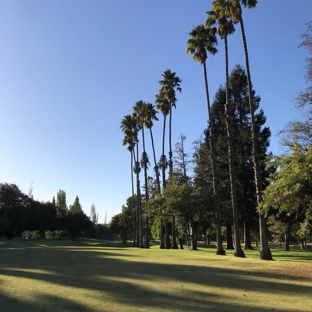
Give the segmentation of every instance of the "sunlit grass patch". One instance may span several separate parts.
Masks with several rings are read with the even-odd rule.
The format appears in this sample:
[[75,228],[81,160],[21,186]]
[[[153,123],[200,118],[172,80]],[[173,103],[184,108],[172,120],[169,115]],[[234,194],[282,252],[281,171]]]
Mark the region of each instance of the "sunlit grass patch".
[[64,241],[27,241],[17,240],[0,247],[0,311],[244,311],[300,311],[308,311],[312,305],[312,270],[309,259],[311,252],[296,250],[287,253],[280,248],[274,247],[272,251],[275,261],[259,261],[259,250],[245,251],[247,258],[242,259],[233,257],[232,251],[227,251],[227,256],[216,256],[214,248],[207,248],[200,245],[199,251],[179,250],[162,250],[156,245],[148,249],[133,248],[118,242],[109,242],[92,240]]

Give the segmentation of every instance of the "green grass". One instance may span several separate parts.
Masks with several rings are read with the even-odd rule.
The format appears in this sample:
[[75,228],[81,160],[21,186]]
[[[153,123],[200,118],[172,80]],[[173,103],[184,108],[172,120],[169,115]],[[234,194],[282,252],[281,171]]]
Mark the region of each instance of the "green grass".
[[215,248],[205,248],[201,245],[199,251],[179,250],[162,250],[156,245],[148,249],[141,249],[125,246],[118,242],[111,242],[92,240],[64,241],[42,240],[14,240],[0,246],[0,311],[35,311],[153,311],[251,311],[256,312],[277,311],[282,312],[311,311],[312,303],[312,250],[302,251],[292,246],[293,251],[287,252],[279,247],[272,247],[274,261],[260,261],[258,250],[245,251],[247,258],[242,259],[233,257],[231,251],[227,251],[227,256],[215,256]]

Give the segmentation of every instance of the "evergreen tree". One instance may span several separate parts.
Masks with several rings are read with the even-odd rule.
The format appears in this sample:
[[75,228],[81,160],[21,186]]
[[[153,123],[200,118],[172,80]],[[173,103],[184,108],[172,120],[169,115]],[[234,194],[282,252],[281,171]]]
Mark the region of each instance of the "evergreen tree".
[[59,190],[57,193],[56,202],[57,216],[60,217],[61,217],[65,216],[67,209],[68,209],[66,201],[66,192],[63,190]]
[[94,204],[91,205],[90,214],[90,218],[94,225],[96,225],[98,222],[98,214],[96,212],[96,208]]
[[82,212],[82,207],[80,203],[79,198],[77,195],[74,201],[73,205],[70,206],[70,210],[74,212]]
[[[250,232],[252,226],[255,226],[257,214],[255,209],[257,205],[255,193],[255,185],[252,161],[252,144],[250,141],[250,121],[248,87],[246,74],[242,66],[236,65],[229,78],[229,101],[232,108],[234,157],[236,172],[238,209],[240,218],[244,225],[244,248],[251,249],[251,239]],[[226,134],[226,127],[224,111],[223,107],[225,99],[225,89],[221,86],[216,94],[212,107],[212,111],[215,121],[215,127],[220,176],[220,192],[221,202],[223,207],[229,207],[229,200],[227,195],[229,186],[229,180],[227,171],[228,165]],[[257,135],[259,139],[257,147],[260,153],[260,161],[262,186],[265,187],[265,178],[270,173],[265,170],[265,159],[268,154],[267,149],[269,145],[269,139],[271,134],[269,128],[264,126],[266,119],[262,110],[255,114]],[[260,97],[253,95],[255,111],[259,110],[260,101]],[[231,220],[224,220],[227,222]]]

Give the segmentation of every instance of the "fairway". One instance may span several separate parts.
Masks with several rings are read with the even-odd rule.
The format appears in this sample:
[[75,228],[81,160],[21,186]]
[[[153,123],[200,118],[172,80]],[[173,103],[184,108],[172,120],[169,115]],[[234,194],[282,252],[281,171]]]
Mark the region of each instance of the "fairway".
[[158,246],[153,246],[149,249],[139,249],[125,246],[118,242],[111,242],[91,240],[65,241],[41,240],[14,240],[0,246],[0,311],[144,311],[273,311],[287,312],[296,311],[311,311],[312,303],[312,252],[296,250],[287,253],[280,248],[272,249],[275,261],[264,261],[258,260],[259,251],[246,251],[247,259],[235,258],[228,251],[226,256],[215,256],[215,249],[200,247],[200,251],[178,250],[160,250]]

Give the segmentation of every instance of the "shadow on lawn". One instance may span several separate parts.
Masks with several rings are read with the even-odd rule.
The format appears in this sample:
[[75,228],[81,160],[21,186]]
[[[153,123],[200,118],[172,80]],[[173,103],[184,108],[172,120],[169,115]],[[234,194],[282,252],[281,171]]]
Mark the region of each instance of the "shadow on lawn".
[[[248,296],[248,292],[274,293],[287,296],[298,295],[308,295],[312,293],[312,287],[298,285],[290,287],[286,280],[302,281],[302,277],[298,277],[226,268],[209,268],[209,258],[206,266],[199,266],[142,262],[123,260],[121,256],[131,260],[131,256],[120,253],[113,252],[111,248],[89,246],[75,246],[71,244],[68,250],[65,245],[58,248],[55,244],[46,248],[12,249],[1,248],[0,255],[0,276],[7,276],[30,279],[56,285],[84,289],[99,294],[107,294],[112,301],[128,306],[137,311],[155,310],[188,311],[245,311],[264,312],[271,311],[271,309],[244,306],[244,302]],[[99,311],[96,309],[79,302],[64,298],[70,298],[69,294],[62,298],[50,294],[42,293],[38,299],[34,298],[27,303],[7,295],[0,291],[0,309],[4,311],[39,311],[43,312],[54,311]],[[166,289],[152,289],[145,285],[144,281],[155,281],[156,285],[158,280],[167,280]],[[228,294],[228,290],[241,290],[241,298],[238,302],[231,304],[231,299]],[[100,311],[111,311],[110,302],[106,301],[100,307]],[[210,294],[205,291],[208,287],[214,287],[218,289],[218,294]],[[180,291],[172,290],[171,282],[175,282],[174,287],[180,287]],[[289,312],[288,308],[275,309],[275,311],[284,312]],[[0,285],[2,290],[6,285]],[[1,306],[10,308],[2,309]],[[195,286],[191,288],[190,284]]]

